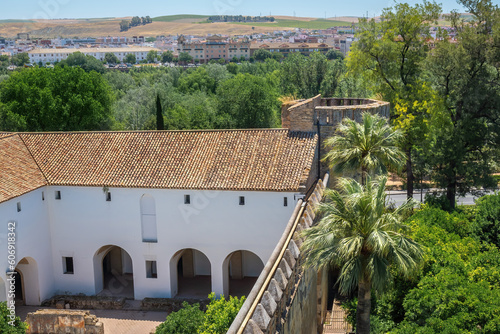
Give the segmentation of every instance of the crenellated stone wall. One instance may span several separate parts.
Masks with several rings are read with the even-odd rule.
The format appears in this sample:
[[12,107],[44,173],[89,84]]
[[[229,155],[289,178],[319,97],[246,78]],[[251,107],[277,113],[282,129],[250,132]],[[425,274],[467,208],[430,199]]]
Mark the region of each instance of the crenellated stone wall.
[[[365,112],[376,114],[389,119],[390,115],[390,103],[371,99],[341,98],[322,98],[320,94],[310,99],[293,101],[282,105],[282,127],[295,131],[319,132],[320,160],[326,153],[324,143],[327,138],[332,136],[335,132],[342,119],[347,118],[360,122],[362,121],[362,114]],[[326,163],[321,163],[321,176],[328,170]]]
[[299,202],[280,241],[253,288],[235,320],[227,333],[234,334],[242,334],[281,333],[285,334],[300,333],[321,333],[326,309],[327,287],[327,279],[322,271],[318,272],[315,268],[304,269],[303,264],[306,255],[299,250],[303,240],[300,232],[312,226],[315,218],[315,209],[321,200],[328,180],[328,173],[323,180],[319,179],[314,190],[306,200]]

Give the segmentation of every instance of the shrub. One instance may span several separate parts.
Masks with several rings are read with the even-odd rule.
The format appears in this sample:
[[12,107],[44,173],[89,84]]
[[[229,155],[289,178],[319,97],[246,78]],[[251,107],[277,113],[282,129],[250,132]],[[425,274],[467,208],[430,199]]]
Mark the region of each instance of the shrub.
[[[5,334],[22,334],[26,333],[27,325],[26,323],[21,321],[21,319],[17,316],[11,316],[11,311],[7,306],[7,302],[0,302],[0,333]],[[12,321],[15,326],[12,326]]]
[[230,300],[225,300],[223,294],[220,299],[216,299],[215,294],[212,293],[209,295],[210,303],[207,308],[203,325],[200,328],[198,333],[203,334],[221,334],[226,333],[239,311],[245,300],[244,296],[240,298],[230,296]]
[[203,324],[204,319],[205,315],[199,308],[199,304],[195,304],[191,305],[187,302],[183,302],[183,308],[176,312],[174,312],[167,316],[166,321],[159,325],[156,330],[156,334],[190,334],[197,333],[198,328]]
[[483,241],[493,244],[500,248],[500,194],[498,194],[484,196],[477,200],[476,204],[477,206],[476,217],[473,223],[473,232]]

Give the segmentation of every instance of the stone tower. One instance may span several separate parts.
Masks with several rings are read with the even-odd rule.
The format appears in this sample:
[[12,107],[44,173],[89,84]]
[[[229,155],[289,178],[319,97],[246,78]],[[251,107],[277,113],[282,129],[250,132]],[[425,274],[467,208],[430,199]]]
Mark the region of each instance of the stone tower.
[[[325,156],[326,150],[323,144],[326,139],[334,134],[339,124],[343,118],[349,118],[361,123],[363,112],[377,113],[383,117],[389,118],[390,114],[390,103],[386,102],[369,99],[345,98],[323,98],[319,95],[306,100],[299,100],[286,103],[282,105],[281,115],[283,128],[287,128],[293,131],[319,132],[319,149],[317,155],[320,161]],[[328,169],[326,163],[317,163],[317,169],[322,177]]]

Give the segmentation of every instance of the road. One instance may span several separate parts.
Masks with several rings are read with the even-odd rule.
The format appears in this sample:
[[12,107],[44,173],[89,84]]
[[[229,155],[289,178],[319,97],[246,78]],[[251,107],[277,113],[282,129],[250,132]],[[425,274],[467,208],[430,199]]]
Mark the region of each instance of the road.
[[[406,199],[406,191],[388,191],[389,199],[390,202],[395,203],[396,206],[400,206]],[[457,197],[457,205],[470,205],[474,204],[476,199],[481,196],[475,196],[471,194],[468,194],[464,197]],[[421,199],[421,195],[420,190],[415,190],[413,198],[419,203]],[[425,188],[422,195],[422,199],[426,200],[425,199],[425,195],[427,191]],[[486,194],[493,194],[495,191],[487,191]]]

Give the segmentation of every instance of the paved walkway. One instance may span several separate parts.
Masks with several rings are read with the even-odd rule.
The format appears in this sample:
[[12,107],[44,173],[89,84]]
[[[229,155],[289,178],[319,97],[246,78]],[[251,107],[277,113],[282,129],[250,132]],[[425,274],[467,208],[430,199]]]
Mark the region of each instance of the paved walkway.
[[[159,324],[165,320],[167,312],[161,312],[130,310],[89,310],[91,314],[95,314],[99,320],[104,324],[105,334],[148,334],[154,330]],[[16,313],[24,321],[29,312],[33,312],[44,307],[21,306],[16,308]]]

